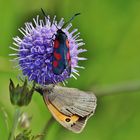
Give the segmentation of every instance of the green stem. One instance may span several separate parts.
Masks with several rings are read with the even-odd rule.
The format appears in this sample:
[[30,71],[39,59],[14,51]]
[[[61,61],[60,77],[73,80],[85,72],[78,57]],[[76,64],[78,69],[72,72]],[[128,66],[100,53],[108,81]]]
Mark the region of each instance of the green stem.
[[45,139],[50,127],[51,127],[54,121],[54,119],[51,115],[51,119],[50,117],[49,122],[48,120],[44,127],[42,133],[41,132],[42,135],[40,139],[41,140],[45,140]]
[[20,109],[18,106],[15,110],[14,118],[13,123],[10,134],[9,133],[9,137],[8,140],[14,140],[15,132],[15,131],[17,127],[20,115],[21,114]]
[[99,97],[103,96],[116,95],[122,93],[128,93],[138,91],[140,91],[140,81],[133,81],[129,82],[125,82],[117,84],[107,86],[101,87],[97,87],[91,88],[91,91],[95,92],[96,96]]

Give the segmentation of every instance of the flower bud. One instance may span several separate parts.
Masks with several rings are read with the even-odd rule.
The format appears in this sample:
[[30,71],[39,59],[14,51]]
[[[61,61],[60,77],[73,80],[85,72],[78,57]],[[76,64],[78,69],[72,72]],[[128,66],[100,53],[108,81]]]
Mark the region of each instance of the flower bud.
[[25,79],[24,83],[21,87],[18,83],[16,87],[11,79],[10,78],[9,90],[10,94],[10,98],[11,102],[13,105],[24,106],[29,104],[32,98],[33,92],[34,94],[35,83],[33,83],[33,85],[31,89],[29,89],[27,83],[27,79]]

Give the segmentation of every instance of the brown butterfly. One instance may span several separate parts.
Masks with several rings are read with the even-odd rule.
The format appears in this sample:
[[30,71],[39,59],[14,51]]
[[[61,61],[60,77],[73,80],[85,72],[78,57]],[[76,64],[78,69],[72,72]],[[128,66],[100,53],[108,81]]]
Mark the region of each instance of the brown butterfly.
[[80,133],[83,129],[85,126],[87,121],[94,113],[96,108],[96,104],[97,100],[95,95],[92,93],[85,92],[77,89],[75,88],[71,88],[63,87],[55,85],[48,85],[48,86],[41,88],[39,88],[35,89],[43,95],[43,97],[44,101],[48,107],[54,118],[63,126],[69,130],[70,130],[76,133]]

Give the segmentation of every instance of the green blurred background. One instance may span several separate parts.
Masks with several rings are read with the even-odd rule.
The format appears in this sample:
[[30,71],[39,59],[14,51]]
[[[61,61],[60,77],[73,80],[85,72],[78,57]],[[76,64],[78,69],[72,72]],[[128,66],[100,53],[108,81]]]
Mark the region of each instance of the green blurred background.
[[[140,83],[140,4],[140,0],[88,0],[35,0],[18,0],[4,1],[0,0],[0,75],[0,140],[6,140],[10,129],[13,117],[14,109],[10,102],[8,89],[9,77],[18,82],[17,75],[19,72],[12,68],[11,61],[10,63],[8,54],[12,52],[9,48],[13,41],[12,38],[20,34],[18,30],[19,27],[24,27],[24,22],[28,21],[32,21],[32,17],[34,17],[38,14],[41,15],[40,7],[46,10],[48,14],[52,15],[56,14],[59,20],[62,16],[67,20],[75,13],[79,12],[83,13],[73,21],[73,27],[78,28],[81,33],[81,37],[87,45],[83,46],[89,51],[82,55],[87,57],[88,61],[81,62],[79,63],[87,68],[84,70],[80,70],[80,76],[78,80],[70,79],[68,86],[75,87],[85,90],[94,89],[98,88],[99,89],[107,86],[112,87],[112,86],[120,83],[131,82]],[[140,91],[130,92],[122,92],[118,94],[113,93],[108,96],[100,96],[98,99],[98,104],[95,116],[90,119],[83,132],[79,134],[75,134],[66,130],[56,122],[52,125],[47,133],[47,140],[87,140],[85,139],[94,140],[140,140]],[[30,128],[31,128],[33,134],[39,134],[51,115],[45,105],[40,95],[35,94],[32,101],[28,107],[23,108],[23,110],[33,117]]]

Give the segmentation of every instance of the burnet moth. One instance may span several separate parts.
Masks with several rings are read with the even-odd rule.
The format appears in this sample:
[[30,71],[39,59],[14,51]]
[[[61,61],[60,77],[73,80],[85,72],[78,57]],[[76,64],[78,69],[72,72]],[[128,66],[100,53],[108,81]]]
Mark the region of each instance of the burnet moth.
[[[68,38],[66,34],[62,29],[63,28],[69,23],[77,16],[81,14],[79,13],[77,13],[73,15],[71,19],[64,24],[60,29],[55,25],[58,30],[57,31],[55,35],[54,33],[55,39],[53,41],[53,54],[52,67],[53,73],[57,75],[62,74],[62,72],[66,69],[70,76],[71,72],[71,60],[70,53],[69,42]],[[41,7],[41,10],[44,16],[47,17],[43,9]]]

